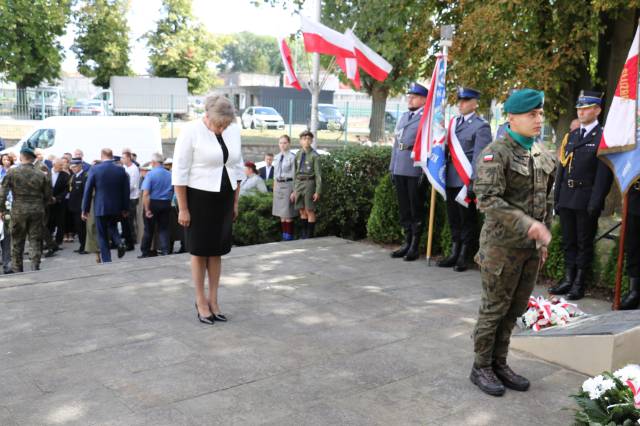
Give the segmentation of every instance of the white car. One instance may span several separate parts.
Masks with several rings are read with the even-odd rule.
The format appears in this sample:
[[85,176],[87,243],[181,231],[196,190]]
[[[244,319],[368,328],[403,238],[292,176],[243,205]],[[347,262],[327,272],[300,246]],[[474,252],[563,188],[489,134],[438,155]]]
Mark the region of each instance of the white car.
[[246,109],[242,115],[241,119],[242,127],[254,129],[256,128],[269,129],[284,129],[284,119],[273,107],[253,106]]

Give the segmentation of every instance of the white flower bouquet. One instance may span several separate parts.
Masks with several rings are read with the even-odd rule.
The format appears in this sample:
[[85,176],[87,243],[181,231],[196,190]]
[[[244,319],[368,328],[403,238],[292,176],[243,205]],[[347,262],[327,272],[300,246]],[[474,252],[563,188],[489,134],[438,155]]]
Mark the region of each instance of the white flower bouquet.
[[536,297],[530,296],[527,310],[520,318],[523,327],[532,329],[538,331],[544,328],[560,325],[564,325],[576,318],[585,315],[575,304],[568,303],[564,298],[553,297],[549,299],[545,299],[541,296]]
[[618,425],[627,426],[640,424],[640,365],[631,364],[612,373],[607,372],[588,379],[583,383],[581,391],[577,394],[572,396],[580,408],[575,414],[576,424],[582,426],[614,426]]

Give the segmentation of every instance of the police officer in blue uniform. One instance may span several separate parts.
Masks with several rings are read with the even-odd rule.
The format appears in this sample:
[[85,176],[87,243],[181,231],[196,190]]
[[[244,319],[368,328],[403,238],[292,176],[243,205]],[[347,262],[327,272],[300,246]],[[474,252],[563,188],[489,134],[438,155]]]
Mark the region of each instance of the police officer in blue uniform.
[[446,182],[447,213],[451,234],[452,243],[450,256],[440,261],[437,266],[444,267],[454,267],[454,270],[460,272],[466,270],[466,258],[476,236],[474,232],[477,219],[477,212],[472,184],[475,177],[476,161],[482,150],[493,141],[489,123],[476,113],[480,92],[470,88],[459,87],[457,95],[460,115],[456,117],[452,125],[455,125],[455,134],[467,158],[471,164],[473,171],[467,197],[470,201],[467,208],[455,200],[464,185],[453,163],[450,146],[447,147]]
[[588,271],[592,263],[594,252],[594,240],[597,230],[598,220],[613,180],[612,171],[596,156],[603,130],[598,121],[598,116],[601,112],[602,100],[602,93],[582,90],[576,106],[580,127],[572,132],[560,148],[560,161],[555,182],[555,211],[560,217],[565,267],[565,274],[561,282],[549,289],[549,293],[556,295],[567,295],[568,300],[579,300],[584,296]]
[[422,168],[414,166],[414,161],[411,156],[427,96],[429,91],[423,86],[415,82],[410,85],[408,92],[408,111],[401,116],[395,128],[395,139],[389,168],[396,191],[399,205],[400,221],[405,233],[405,242],[399,249],[391,253],[392,258],[403,258],[407,261],[416,260],[419,256],[418,249],[424,215],[424,208],[426,187],[424,183]]
[[627,274],[629,277],[629,291],[623,299],[620,305],[620,310],[631,310],[640,308],[640,179],[638,179],[629,190],[628,195],[628,209],[625,240],[625,245]]

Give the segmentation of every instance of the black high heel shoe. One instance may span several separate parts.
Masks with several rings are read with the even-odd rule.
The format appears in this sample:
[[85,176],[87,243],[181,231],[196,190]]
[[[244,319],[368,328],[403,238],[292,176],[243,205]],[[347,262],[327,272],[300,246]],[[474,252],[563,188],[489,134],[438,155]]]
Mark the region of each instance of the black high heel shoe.
[[212,309],[210,305],[209,306],[210,310],[212,313],[212,317],[216,320],[214,321],[227,322],[227,319],[225,315],[221,314],[216,314]]
[[202,323],[213,325],[215,320],[215,316],[213,314],[208,317],[204,317],[200,315],[199,311],[198,310],[197,303],[196,301],[195,306],[198,320]]

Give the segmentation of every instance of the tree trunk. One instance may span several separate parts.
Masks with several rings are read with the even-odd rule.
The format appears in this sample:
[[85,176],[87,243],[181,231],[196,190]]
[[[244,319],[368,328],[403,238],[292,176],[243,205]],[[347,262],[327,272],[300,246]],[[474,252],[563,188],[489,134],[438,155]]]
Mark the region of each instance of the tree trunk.
[[371,92],[372,100],[371,116],[369,125],[370,129],[370,140],[373,142],[384,142],[385,132],[384,120],[385,116],[386,103],[389,92],[389,88],[377,82],[373,83]]

